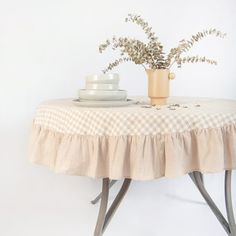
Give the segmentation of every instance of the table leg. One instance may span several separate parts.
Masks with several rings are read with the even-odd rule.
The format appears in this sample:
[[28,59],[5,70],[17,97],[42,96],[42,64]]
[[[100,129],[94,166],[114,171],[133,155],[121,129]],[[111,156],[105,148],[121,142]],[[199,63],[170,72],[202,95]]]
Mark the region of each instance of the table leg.
[[[102,194],[101,192],[95,199],[91,201],[91,205],[92,204],[94,205],[98,203],[101,198]],[[116,180],[111,180],[109,184],[109,189],[118,181]]]
[[108,211],[107,210],[108,199],[109,193],[109,182],[110,182],[108,178],[104,178],[103,180],[103,184],[101,197],[101,201],[99,213],[95,230],[94,235],[95,236],[102,236],[102,235],[106,229],[112,218],[119,206],[122,200],[127,192],[131,182],[131,179],[125,179],[121,188],[115,199],[112,204]]
[[200,172],[195,171],[189,174],[191,178],[195,184],[205,200],[219,221],[229,236],[236,236],[235,229],[235,223],[234,219],[232,203],[231,194],[231,170],[230,172],[226,171],[225,176],[225,197],[227,212],[229,224],[214,202],[206,190],[202,180],[203,180],[202,175]]
[[94,234],[94,236],[100,236],[102,235],[102,231],[105,220],[106,215],[107,207],[109,192],[109,178],[104,178],[103,180],[102,191],[101,202],[100,206],[99,213],[98,217]]
[[235,236],[236,234],[236,227],[234,215],[233,208],[232,200],[231,185],[231,180],[232,172],[231,170],[227,170],[226,172],[225,170],[225,200],[227,216],[229,224],[230,232],[232,233],[229,235]]

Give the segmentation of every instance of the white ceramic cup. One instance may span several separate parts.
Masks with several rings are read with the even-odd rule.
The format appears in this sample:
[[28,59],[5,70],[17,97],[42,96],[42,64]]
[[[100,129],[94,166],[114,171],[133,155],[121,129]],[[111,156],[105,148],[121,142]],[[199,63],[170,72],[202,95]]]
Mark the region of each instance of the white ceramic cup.
[[107,84],[118,84],[119,82],[119,74],[115,73],[109,73],[107,74],[101,74],[99,75],[97,74],[86,76],[86,83]]

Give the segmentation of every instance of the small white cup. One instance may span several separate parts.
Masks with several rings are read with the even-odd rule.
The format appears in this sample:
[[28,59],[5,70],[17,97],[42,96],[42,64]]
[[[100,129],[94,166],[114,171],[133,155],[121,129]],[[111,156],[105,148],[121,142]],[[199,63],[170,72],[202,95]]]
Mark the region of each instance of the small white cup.
[[101,74],[99,75],[97,74],[86,76],[86,83],[107,84],[118,84],[119,82],[119,74],[115,73],[109,73],[107,74]]

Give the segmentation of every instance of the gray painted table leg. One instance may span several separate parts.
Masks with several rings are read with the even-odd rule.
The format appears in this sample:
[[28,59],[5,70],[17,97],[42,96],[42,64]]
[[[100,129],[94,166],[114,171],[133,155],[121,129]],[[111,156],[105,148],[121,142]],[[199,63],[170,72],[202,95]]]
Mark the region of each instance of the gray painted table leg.
[[235,229],[235,222],[234,218],[232,202],[231,193],[231,171],[226,171],[225,174],[225,197],[227,213],[229,224],[214,202],[206,190],[203,183],[202,179],[203,179],[200,172],[195,171],[195,172],[189,174],[189,175],[195,184],[205,200],[219,221],[229,236],[236,236]]
[[111,219],[115,213],[121,202],[127,192],[131,182],[131,179],[125,179],[121,188],[115,199],[112,204],[107,213],[106,214],[108,201],[109,191],[109,180],[108,178],[104,178],[103,181],[103,185],[101,197],[101,201],[99,213],[95,230],[94,235],[95,236],[102,236]]
[[[227,221],[214,202],[206,190],[203,181],[203,175],[199,172],[195,171],[189,174],[189,175],[195,184],[205,200],[221,224],[229,236],[236,236],[236,228],[233,210],[232,198],[231,187],[231,179],[232,171],[225,171],[225,199],[226,207],[228,222]],[[107,210],[109,191],[110,187],[117,181],[111,182],[109,180],[109,178],[104,178],[103,181],[102,193],[95,199],[96,203],[101,197],[101,201],[100,208],[98,218],[94,234],[94,236],[102,236],[108,225],[119,206],[122,200],[127,192],[131,182],[131,179],[125,179],[122,186],[120,190],[108,211]]]
[[232,198],[231,187],[231,180],[232,172],[231,170],[227,170],[226,172],[225,170],[225,198],[226,208],[227,216],[229,224],[230,232],[231,232],[230,236],[236,236],[236,227],[234,215],[233,208]]
[[[100,201],[102,194],[101,192],[95,199],[91,201],[91,204],[95,205],[96,204]],[[116,180],[111,180],[109,184],[109,189],[118,181]]]
[[101,201],[99,213],[97,223],[95,229],[94,236],[102,236],[102,231],[105,220],[106,213],[107,209],[108,198],[109,194],[109,178],[105,178],[103,179],[102,192]]
[[[202,173],[200,172],[198,172],[199,178],[200,178],[203,185],[204,185],[204,177]],[[193,173],[189,173],[189,175],[196,186],[196,181],[193,175]]]
[[119,192],[113,202],[111,206],[106,215],[106,216],[103,228],[103,233],[106,229],[106,228],[110,222],[111,220],[111,219],[115,213],[124,197],[128,190],[131,182],[131,179],[125,179],[121,188]]

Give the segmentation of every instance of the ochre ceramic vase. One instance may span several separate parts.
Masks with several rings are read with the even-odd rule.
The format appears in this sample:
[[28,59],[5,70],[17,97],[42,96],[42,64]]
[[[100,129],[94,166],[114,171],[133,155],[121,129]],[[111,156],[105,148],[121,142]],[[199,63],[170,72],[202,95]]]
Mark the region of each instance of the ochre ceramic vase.
[[170,79],[174,79],[174,77],[175,77],[173,73],[170,73],[169,69],[146,69],[146,71],[148,78],[148,95],[151,101],[151,105],[163,105],[167,104],[167,99],[169,96],[169,83]]

